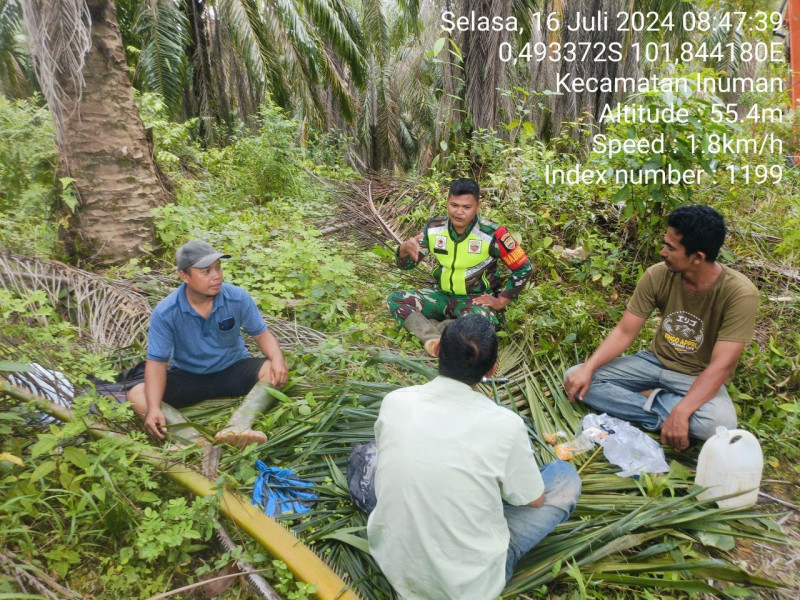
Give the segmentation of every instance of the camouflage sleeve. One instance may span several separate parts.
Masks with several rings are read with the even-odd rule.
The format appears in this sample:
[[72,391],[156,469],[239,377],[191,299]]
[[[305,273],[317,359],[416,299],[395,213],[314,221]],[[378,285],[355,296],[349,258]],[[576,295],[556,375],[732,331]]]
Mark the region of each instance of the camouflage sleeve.
[[532,274],[532,266],[524,250],[514,239],[503,225],[495,231],[493,244],[496,248],[497,256],[511,270],[511,276],[506,284],[505,289],[500,293],[501,297],[509,298],[513,300],[517,298]]
[[395,262],[398,267],[403,270],[411,270],[423,259],[428,246],[428,239],[427,234],[428,228],[427,223],[423,228],[422,232],[423,236],[420,242],[420,249],[419,258],[416,262],[410,257],[399,257],[399,245],[396,249],[395,254]]

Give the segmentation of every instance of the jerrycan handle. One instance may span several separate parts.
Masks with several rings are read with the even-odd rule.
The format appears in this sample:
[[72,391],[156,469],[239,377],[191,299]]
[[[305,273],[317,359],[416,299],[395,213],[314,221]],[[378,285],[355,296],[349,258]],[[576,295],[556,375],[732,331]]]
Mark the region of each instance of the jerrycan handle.
[[726,427],[722,426],[718,426],[716,429],[716,437],[717,437],[721,440],[727,440],[730,436],[730,432]]

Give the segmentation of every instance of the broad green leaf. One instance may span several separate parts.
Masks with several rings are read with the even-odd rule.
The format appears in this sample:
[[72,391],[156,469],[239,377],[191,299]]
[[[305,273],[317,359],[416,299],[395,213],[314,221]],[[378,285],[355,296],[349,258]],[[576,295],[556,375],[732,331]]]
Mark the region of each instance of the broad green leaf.
[[735,542],[735,538],[730,535],[726,535],[718,533],[713,533],[702,531],[698,533],[698,538],[704,545],[722,549],[720,550],[730,551],[734,549],[736,544]]
[[29,479],[30,483],[35,483],[48,475],[54,471],[56,467],[55,462],[51,460],[41,464],[34,470]]
[[614,197],[612,201],[613,204],[617,204],[623,202],[625,202],[630,195],[632,188],[631,184],[626,184],[618,190]]
[[32,446],[31,453],[32,459],[44,454],[51,452],[58,444],[58,438],[51,434],[40,434],[37,442]]
[[693,480],[693,475],[692,471],[682,464],[677,461],[673,460],[670,464],[670,470],[667,477],[685,481],[689,481]]
[[84,450],[71,446],[63,448],[63,455],[65,459],[79,468],[85,470],[89,469],[90,465],[90,462],[86,453]]

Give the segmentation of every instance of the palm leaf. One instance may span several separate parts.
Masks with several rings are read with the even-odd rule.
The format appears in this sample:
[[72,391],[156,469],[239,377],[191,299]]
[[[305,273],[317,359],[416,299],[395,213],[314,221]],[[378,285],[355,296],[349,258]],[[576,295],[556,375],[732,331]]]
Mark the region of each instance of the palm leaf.
[[0,91],[12,97],[25,95],[30,92],[29,78],[33,79],[30,67],[30,62],[23,41],[22,16],[18,3],[13,0],[0,0]]
[[[670,485],[676,497],[645,497],[642,486],[632,479],[613,475],[616,469],[599,456],[583,469],[583,493],[574,518],[563,524],[522,560],[503,597],[534,594],[541,586],[569,580],[574,567],[593,576],[596,586],[653,586],[659,589],[681,591],[703,590],[720,595],[721,591],[705,582],[707,578],[764,587],[775,586],[773,582],[753,576],[729,561],[709,556],[698,539],[701,532],[754,538],[774,544],[783,543],[785,537],[763,525],[765,515],[754,511],[719,510],[714,502],[698,502],[690,481],[676,480]],[[373,426],[383,395],[399,386],[394,384],[352,381],[340,386],[297,386],[288,395],[299,400],[311,391],[318,403],[309,415],[291,419],[272,429],[270,440],[258,450],[276,464],[294,468],[304,478],[317,482],[320,502],[292,529],[328,561],[338,573],[347,573],[362,598],[390,598],[395,597],[365,547],[365,517],[352,506],[342,478],[351,446],[373,438]],[[497,388],[498,401],[512,409],[518,407],[532,434],[560,425],[574,433],[580,426],[580,413],[567,401],[560,386],[566,359],[556,356],[542,364],[527,365],[525,357],[530,355],[525,347],[509,344],[502,349],[500,362],[515,381]],[[370,361],[408,370],[416,378],[436,375],[428,361],[379,352]],[[534,443],[537,459],[544,463],[551,459],[546,449]],[[484,394],[495,395],[492,387],[483,387]]]
[[144,297],[135,291],[131,285],[118,281],[114,281],[56,261],[46,261],[0,251],[0,285],[22,296],[37,290],[44,292],[53,307],[59,309],[77,326],[89,333],[92,347],[96,349],[114,349],[128,346],[143,338],[151,309]]
[[277,56],[274,50],[265,40],[263,36],[263,24],[259,13],[257,1],[252,0],[219,0],[217,4],[220,11],[221,21],[228,29],[235,49],[241,58],[252,81],[260,87],[265,85],[267,77],[267,65],[277,62]]
[[179,10],[178,5],[170,0],[151,0],[142,5],[133,27],[135,33],[143,42],[137,68],[147,88],[162,96],[170,110],[174,113],[179,112],[187,71],[187,57],[184,49],[189,43],[189,24],[185,14]]
[[362,19],[363,29],[368,38],[378,63],[381,64],[386,60],[389,52],[389,27],[385,12],[384,3],[379,0],[362,0],[360,13]]
[[359,87],[364,85],[365,63],[362,51],[364,40],[360,25],[349,12],[346,6],[339,0],[303,0],[303,4],[310,20],[337,54],[343,58],[349,67],[353,83]]

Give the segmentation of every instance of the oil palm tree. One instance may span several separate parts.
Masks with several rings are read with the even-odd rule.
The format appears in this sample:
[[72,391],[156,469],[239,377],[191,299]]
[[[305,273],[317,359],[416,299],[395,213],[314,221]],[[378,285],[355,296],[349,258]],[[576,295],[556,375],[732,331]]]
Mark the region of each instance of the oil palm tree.
[[152,149],[134,103],[133,89],[128,78],[124,52],[117,22],[114,0],[65,0],[58,2],[42,0],[22,0],[20,4],[38,80],[55,123],[61,170],[72,179],[77,203],[64,207],[68,223],[66,239],[69,251],[74,255],[101,263],[121,261],[146,252],[154,242],[153,208],[169,199],[152,155]]
[[370,32],[369,43],[367,83],[363,90],[353,90],[359,99],[356,125],[351,130],[364,165],[373,170],[388,169],[395,171],[406,170],[414,166],[426,147],[431,145],[430,135],[435,131],[436,86],[431,86],[432,66],[427,54],[436,39],[436,30],[428,25],[433,18],[431,3],[419,8],[419,16],[398,5],[372,0],[363,4],[362,23],[364,30]]
[[[528,37],[519,37],[517,44],[544,42],[601,44],[606,48],[618,43],[623,51],[621,61],[601,61],[589,60],[578,62],[559,61],[521,62],[510,71],[514,86],[528,81],[532,90],[555,90],[556,77],[569,75],[583,77],[637,77],[648,74],[659,67],[660,63],[637,62],[628,50],[632,42],[671,42],[674,47],[687,38],[682,26],[684,13],[695,11],[695,3],[676,0],[646,0],[634,3],[623,0],[543,0],[541,14],[555,13],[563,24],[566,17],[580,12],[585,15],[592,15],[605,10],[611,15],[636,10],[644,13],[655,12],[662,16],[671,15],[675,28],[641,32],[619,32],[615,26],[599,31],[569,31],[563,27],[552,33],[543,30],[540,22],[531,22]],[[534,120],[538,128],[546,137],[558,135],[563,123],[574,123],[587,117],[595,123],[605,106],[626,100],[618,94],[605,92],[572,91],[566,94],[550,95],[544,99],[545,110],[534,110]]]
[[266,3],[253,0],[120,0],[126,17],[124,35],[136,49],[134,59],[137,83],[143,88],[159,93],[175,117],[200,117],[203,132],[212,136],[214,124],[232,128],[234,119],[243,120],[254,114],[269,94],[278,105],[317,125],[325,125],[331,116],[331,104],[325,100],[327,92],[346,120],[352,120],[354,99],[348,81],[357,87],[363,86],[366,69],[363,32],[351,8],[342,0],[274,0]]
[[[231,107],[250,115],[269,91],[285,106],[316,123],[325,123],[324,85],[329,85],[343,115],[352,116],[352,96],[346,80],[362,86],[364,73],[359,24],[343,0],[277,0],[269,5],[252,0],[188,0],[180,4],[173,0],[120,0],[126,38],[140,40],[136,73],[143,86],[161,93],[174,109],[180,105],[187,116],[200,116],[207,132],[213,131],[212,124],[230,120]],[[19,0],[39,84],[55,121],[62,171],[72,179],[78,203],[69,207],[66,242],[72,254],[99,262],[117,262],[146,252],[154,244],[153,208],[170,200],[135,105],[114,0]],[[3,33],[12,30],[14,12],[7,3],[0,5]]]
[[13,97],[25,96],[31,92],[33,79],[28,54],[25,48],[21,19],[20,6],[13,0],[0,0],[0,93]]

